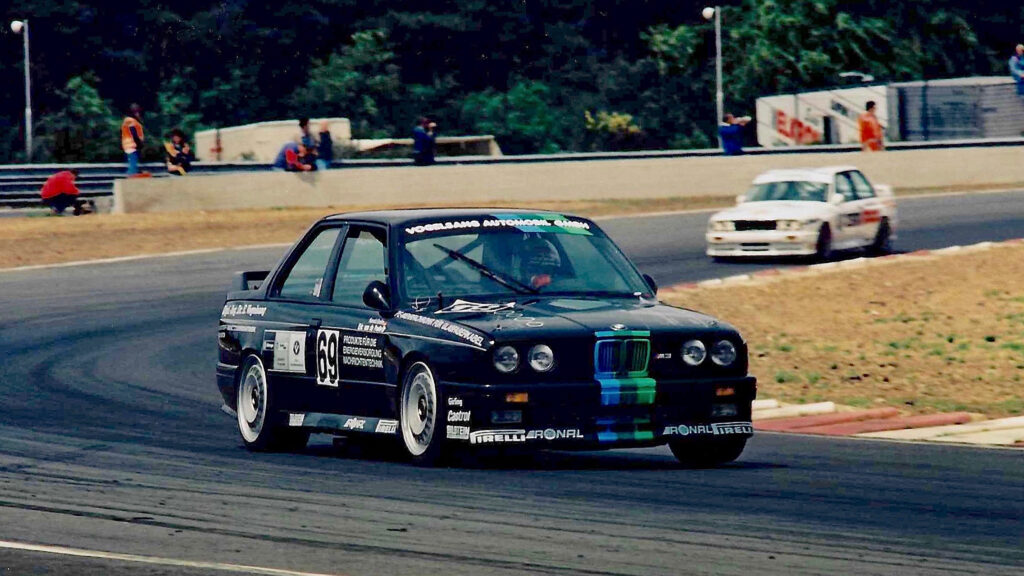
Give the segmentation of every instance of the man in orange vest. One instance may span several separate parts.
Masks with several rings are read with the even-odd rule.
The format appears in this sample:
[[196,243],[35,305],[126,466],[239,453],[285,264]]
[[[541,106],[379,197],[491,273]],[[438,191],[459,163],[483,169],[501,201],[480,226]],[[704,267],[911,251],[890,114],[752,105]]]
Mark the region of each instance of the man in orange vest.
[[884,150],[883,129],[875,113],[876,102],[872,101],[868,101],[866,105],[866,111],[860,115],[858,122],[860,134],[860,139],[863,151],[880,151]]
[[143,126],[141,122],[141,107],[137,104],[132,104],[129,108],[129,112],[122,122],[121,131],[121,140],[122,148],[126,155],[128,167],[127,172],[128,176],[139,174],[139,156],[144,140],[144,135]]

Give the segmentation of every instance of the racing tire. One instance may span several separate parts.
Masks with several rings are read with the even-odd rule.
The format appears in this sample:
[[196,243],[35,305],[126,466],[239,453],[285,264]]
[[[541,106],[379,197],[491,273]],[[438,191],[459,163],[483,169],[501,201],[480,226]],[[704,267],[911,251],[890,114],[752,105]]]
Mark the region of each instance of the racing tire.
[[280,421],[275,409],[269,383],[261,360],[255,355],[249,355],[243,363],[236,392],[236,410],[238,429],[246,448],[251,451],[268,452],[273,451],[299,451],[305,448],[310,436],[308,431],[289,428]]
[[732,462],[738,458],[744,450],[747,440],[746,438],[737,439],[719,440],[704,442],[682,441],[670,441],[669,446],[676,459],[686,467],[695,468],[704,468],[713,467]]
[[828,261],[833,257],[832,240],[832,236],[831,229],[828,223],[824,223],[819,230],[816,246],[815,259],[824,262]]
[[892,243],[892,233],[888,218],[883,218],[880,224],[874,240],[868,248],[868,252],[872,255],[879,256],[890,254],[893,250]]
[[405,452],[415,465],[427,467],[434,466],[442,462],[444,454],[444,428],[439,417],[442,411],[443,391],[427,364],[420,360],[410,365],[403,378],[398,410],[400,440]]

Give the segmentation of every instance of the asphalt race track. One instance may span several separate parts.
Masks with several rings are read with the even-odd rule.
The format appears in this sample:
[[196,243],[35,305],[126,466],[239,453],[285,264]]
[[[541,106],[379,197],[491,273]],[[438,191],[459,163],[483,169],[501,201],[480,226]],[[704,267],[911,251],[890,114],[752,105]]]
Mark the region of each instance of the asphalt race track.
[[[681,470],[667,449],[589,453],[546,453],[531,459],[484,460],[455,468],[424,471],[357,446],[333,446],[323,437],[303,454],[249,454],[242,448],[233,420],[220,412],[214,381],[217,319],[231,271],[270,266],[282,250],[259,249],[0,274],[0,574],[220,574],[236,565],[330,574],[905,574],[1021,574],[1024,568],[1024,455],[1022,451],[760,434],[736,464],[717,470]],[[914,250],[1024,236],[1024,193],[903,200],[899,250]],[[602,225],[662,284],[751,271],[767,264],[711,264],[701,254],[706,213],[603,221]],[[162,558],[162,564],[139,564],[136,557],[73,556],[20,548],[13,542]]]

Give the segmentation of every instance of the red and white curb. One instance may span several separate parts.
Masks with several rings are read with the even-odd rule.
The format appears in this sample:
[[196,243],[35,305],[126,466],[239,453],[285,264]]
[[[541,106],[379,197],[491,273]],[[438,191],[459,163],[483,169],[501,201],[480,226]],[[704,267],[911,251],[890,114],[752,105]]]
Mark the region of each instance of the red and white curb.
[[698,282],[682,283],[667,287],[665,292],[694,290],[766,283],[797,276],[886,265],[894,263],[983,251],[1010,246],[1018,246],[1024,244],[1024,237],[997,242],[984,242],[968,245],[956,245],[934,250],[923,250],[902,254],[896,254],[872,258],[861,257],[853,259],[801,266],[768,269],[750,273],[710,279]]
[[1024,416],[987,420],[977,420],[977,415],[961,412],[906,416],[894,407],[861,409],[839,406],[832,402],[787,405],[774,400],[759,400],[754,403],[753,417],[755,430],[833,436],[851,436],[909,441],[938,442],[1001,446],[1024,446]]

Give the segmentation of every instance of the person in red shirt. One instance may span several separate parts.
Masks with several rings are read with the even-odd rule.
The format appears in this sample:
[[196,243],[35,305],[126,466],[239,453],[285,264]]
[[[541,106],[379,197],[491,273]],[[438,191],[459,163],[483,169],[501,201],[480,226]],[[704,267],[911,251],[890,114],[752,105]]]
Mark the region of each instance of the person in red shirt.
[[859,116],[858,123],[862,148],[865,151],[884,151],[884,147],[883,129],[875,113],[876,102],[872,101],[868,101],[866,107],[866,111]]
[[88,207],[88,201],[79,198],[80,191],[74,183],[79,173],[77,168],[59,172],[49,177],[42,187],[41,194],[42,203],[50,207],[55,214],[62,214],[68,207],[73,207],[73,215],[79,215],[91,212]]

